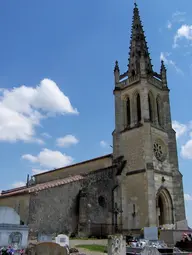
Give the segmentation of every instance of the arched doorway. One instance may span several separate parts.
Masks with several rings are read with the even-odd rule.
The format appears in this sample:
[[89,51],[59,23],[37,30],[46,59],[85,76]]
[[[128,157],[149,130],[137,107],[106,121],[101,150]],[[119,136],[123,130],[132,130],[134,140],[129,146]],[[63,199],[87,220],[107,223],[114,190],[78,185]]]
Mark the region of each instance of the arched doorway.
[[156,200],[157,216],[157,220],[158,226],[161,226],[167,224],[172,224],[174,223],[173,216],[173,207],[172,200],[171,196],[169,192],[166,188],[160,188],[158,192],[157,191]]

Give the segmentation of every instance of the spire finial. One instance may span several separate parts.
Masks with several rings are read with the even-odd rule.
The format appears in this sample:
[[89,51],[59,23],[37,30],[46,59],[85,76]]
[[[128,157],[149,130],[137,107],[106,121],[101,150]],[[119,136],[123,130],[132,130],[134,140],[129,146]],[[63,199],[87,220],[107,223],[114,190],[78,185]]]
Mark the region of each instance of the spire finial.
[[164,62],[163,58],[161,61],[161,68],[160,72],[162,80],[163,86],[166,87],[167,87],[167,76],[166,72],[167,72]]
[[118,62],[116,59],[115,64],[114,71],[115,85],[119,82],[120,69],[119,68]]
[[161,72],[163,69],[166,70],[165,63],[164,65],[164,60],[162,58],[161,63]]
[[141,57],[144,57],[145,65],[145,72],[150,75],[153,71],[153,70],[150,58],[145,35],[141,20],[140,18],[139,11],[137,4],[137,0],[134,0],[134,4],[133,17],[132,28],[131,33],[130,52],[128,71],[128,76],[130,77],[134,74],[140,74],[141,70],[140,69],[140,63]]
[[119,68],[118,61],[116,59],[115,64],[114,72],[118,71],[119,73]]

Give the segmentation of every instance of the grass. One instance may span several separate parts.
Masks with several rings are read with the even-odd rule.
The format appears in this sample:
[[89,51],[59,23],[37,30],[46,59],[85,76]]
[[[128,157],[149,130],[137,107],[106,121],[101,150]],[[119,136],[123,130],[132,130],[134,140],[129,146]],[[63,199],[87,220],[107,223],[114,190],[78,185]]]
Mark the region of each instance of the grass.
[[87,245],[85,245],[81,244],[83,245],[79,245],[75,246],[78,248],[82,248],[86,249],[90,251],[100,252],[104,252],[102,253],[106,252],[107,248],[106,246],[93,244]]

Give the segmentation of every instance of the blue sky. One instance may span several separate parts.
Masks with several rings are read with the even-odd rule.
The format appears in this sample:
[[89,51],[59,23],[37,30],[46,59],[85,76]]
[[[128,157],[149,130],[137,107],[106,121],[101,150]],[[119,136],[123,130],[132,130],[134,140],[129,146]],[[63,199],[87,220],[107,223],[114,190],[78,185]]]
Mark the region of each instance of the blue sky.
[[[132,18],[133,1],[123,0],[104,0],[91,1],[87,0],[77,1],[50,0],[16,1],[7,0],[0,3],[0,112],[0,158],[3,177],[0,181],[1,190],[17,186],[26,181],[27,175],[59,167],[63,165],[88,159],[111,152],[112,138],[111,134],[114,128],[113,81],[113,71],[115,59],[119,61],[121,72],[126,71]],[[138,0],[139,7],[155,71],[160,71],[160,58],[164,59],[168,72],[169,87],[171,91],[171,105],[173,124],[177,132],[178,150],[180,170],[184,176],[184,186],[188,219],[192,226],[192,218],[190,214],[192,207],[191,169],[192,165],[192,125],[190,113],[192,106],[191,96],[192,92],[191,82],[192,76],[192,19],[189,11],[192,7],[192,0],[185,0],[185,4],[179,0],[172,1],[162,1]]]

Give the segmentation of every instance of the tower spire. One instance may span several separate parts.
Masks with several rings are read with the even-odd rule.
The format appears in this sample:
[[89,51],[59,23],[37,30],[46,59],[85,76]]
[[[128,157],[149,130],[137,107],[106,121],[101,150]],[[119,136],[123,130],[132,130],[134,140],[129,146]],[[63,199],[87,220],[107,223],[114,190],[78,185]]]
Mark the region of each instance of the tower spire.
[[139,13],[138,5],[137,4],[135,0],[134,4],[133,17],[131,35],[130,48],[128,70],[128,77],[135,76],[133,75],[141,74],[141,65],[143,70],[142,74],[144,71],[147,75],[153,72],[151,61],[148,50],[146,39],[143,28]]

